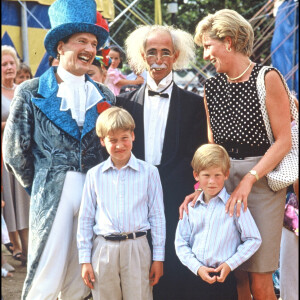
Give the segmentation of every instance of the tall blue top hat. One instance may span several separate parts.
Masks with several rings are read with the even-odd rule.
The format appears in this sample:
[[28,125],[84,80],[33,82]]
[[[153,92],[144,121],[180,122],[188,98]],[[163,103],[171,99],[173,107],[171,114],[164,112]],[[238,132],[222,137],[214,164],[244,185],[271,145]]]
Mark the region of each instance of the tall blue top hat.
[[104,23],[96,25],[97,17],[96,4],[94,0],[56,0],[49,8],[48,12],[51,24],[51,28],[45,36],[44,45],[49,55],[56,57],[57,55],[57,45],[59,41],[66,37],[76,33],[85,32],[94,34],[98,41],[97,50],[104,44],[108,37],[108,26],[103,26]]

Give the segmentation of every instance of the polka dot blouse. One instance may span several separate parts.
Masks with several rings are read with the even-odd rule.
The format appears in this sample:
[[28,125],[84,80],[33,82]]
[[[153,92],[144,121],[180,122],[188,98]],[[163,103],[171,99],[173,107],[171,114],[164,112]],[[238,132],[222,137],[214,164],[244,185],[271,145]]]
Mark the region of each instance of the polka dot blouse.
[[254,156],[263,155],[270,146],[260,107],[259,101],[257,93],[256,82],[261,65],[255,64],[248,81],[233,83],[228,82],[225,74],[221,73],[214,77],[209,79],[205,82],[205,94],[209,112],[210,119],[210,123],[215,143],[222,145],[228,150],[232,147],[246,150],[248,157],[250,152]]

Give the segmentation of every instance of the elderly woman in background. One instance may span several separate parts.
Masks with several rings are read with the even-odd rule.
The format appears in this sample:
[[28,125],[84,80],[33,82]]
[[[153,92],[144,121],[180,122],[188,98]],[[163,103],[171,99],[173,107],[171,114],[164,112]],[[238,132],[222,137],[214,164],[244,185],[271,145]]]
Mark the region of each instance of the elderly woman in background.
[[[249,22],[233,10],[223,9],[207,16],[196,27],[195,42],[204,48],[203,58],[210,61],[215,67],[218,75],[207,80],[205,84],[205,102],[208,118],[208,133],[210,142],[222,145],[228,152],[231,158],[231,165],[230,176],[226,183],[226,188],[231,195],[226,206],[226,210],[231,216],[235,213],[239,216],[240,209],[249,208],[262,236],[262,244],[259,250],[235,272],[237,284],[239,299],[246,300],[251,299],[251,292],[254,300],[276,300],[272,279],[272,274],[278,267],[280,243],[285,201],[285,189],[275,192],[269,188],[265,175],[276,167],[291,148],[291,138],[289,100],[288,95],[278,71],[270,66],[265,76],[266,98],[266,106],[275,140],[274,144],[270,145],[260,107],[256,84],[258,73],[262,66],[251,61],[250,56],[252,52],[254,36],[253,30]],[[180,210],[198,193],[197,192],[186,199]]]
[[[28,238],[29,216],[29,196],[23,187],[19,183],[12,174],[8,173],[4,167],[2,173],[2,183],[3,189],[2,194],[5,205],[3,209],[3,215],[6,222],[9,234],[10,240],[14,246],[7,246],[8,249],[12,254],[15,259],[21,261],[25,265],[27,258]],[[13,97],[15,89],[17,85],[14,82],[19,65],[19,60],[15,50],[12,46],[2,45],[1,62],[2,71],[1,98],[1,107],[2,111],[1,116],[2,121],[1,126],[1,138],[10,110],[10,104]]]

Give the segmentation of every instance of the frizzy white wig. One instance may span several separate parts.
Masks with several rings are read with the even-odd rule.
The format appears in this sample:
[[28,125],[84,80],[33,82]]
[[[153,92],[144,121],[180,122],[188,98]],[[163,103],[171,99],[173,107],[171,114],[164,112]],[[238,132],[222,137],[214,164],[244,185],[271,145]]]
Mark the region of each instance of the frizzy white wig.
[[182,69],[188,67],[189,63],[195,61],[195,44],[193,40],[193,36],[187,32],[173,27],[174,26],[150,25],[141,25],[128,36],[125,42],[126,53],[128,62],[132,69],[138,74],[143,72],[147,67],[147,62],[142,58],[142,53],[145,53],[145,48],[147,39],[150,34],[156,31],[165,32],[169,33],[171,35],[175,52],[179,51],[179,55],[176,61],[173,66],[173,69],[176,70]]

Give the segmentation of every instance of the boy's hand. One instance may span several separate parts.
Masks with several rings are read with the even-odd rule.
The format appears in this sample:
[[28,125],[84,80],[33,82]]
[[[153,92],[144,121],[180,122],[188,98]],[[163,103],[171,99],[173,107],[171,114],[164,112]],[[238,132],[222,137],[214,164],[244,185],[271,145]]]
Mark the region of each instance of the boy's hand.
[[161,261],[154,261],[151,267],[149,277],[151,287],[152,286],[156,285],[159,281],[160,277],[163,276],[163,262]]
[[95,282],[95,279],[93,269],[91,264],[89,263],[83,263],[82,266],[81,275],[86,286],[87,286],[91,289],[93,289],[93,282]]
[[195,192],[185,197],[185,198],[184,202],[180,205],[179,210],[179,219],[181,220],[183,217],[183,211],[185,211],[188,215],[188,204],[192,201],[193,201],[191,205],[193,207],[201,192],[199,191],[195,191]]
[[217,277],[216,275],[212,276],[208,273],[216,272],[214,268],[210,268],[205,266],[201,266],[198,270],[198,274],[202,279],[210,284],[211,284],[217,281]]
[[217,276],[217,281],[220,282],[224,282],[226,278],[231,271],[231,270],[227,263],[223,263],[215,269],[215,272],[220,272],[220,274],[221,275]]

